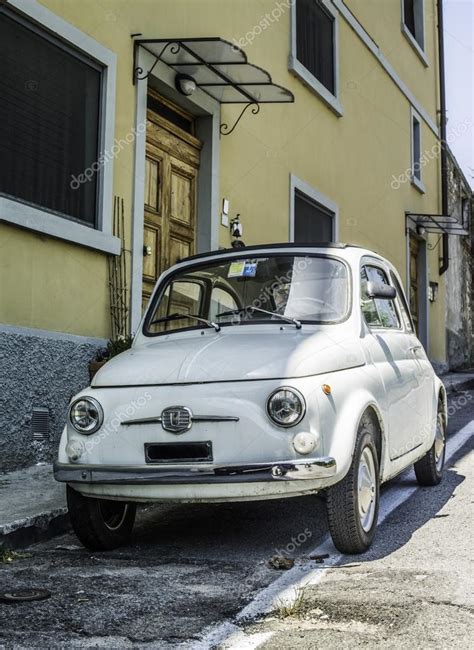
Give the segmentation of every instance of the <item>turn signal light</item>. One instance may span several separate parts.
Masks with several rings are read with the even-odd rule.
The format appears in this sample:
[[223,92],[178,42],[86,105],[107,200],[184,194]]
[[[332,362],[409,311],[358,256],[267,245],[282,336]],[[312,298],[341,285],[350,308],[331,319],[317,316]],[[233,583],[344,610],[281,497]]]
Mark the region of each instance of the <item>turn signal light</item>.
[[332,390],[331,386],[327,384],[323,384],[322,387],[322,391],[327,395],[331,394]]

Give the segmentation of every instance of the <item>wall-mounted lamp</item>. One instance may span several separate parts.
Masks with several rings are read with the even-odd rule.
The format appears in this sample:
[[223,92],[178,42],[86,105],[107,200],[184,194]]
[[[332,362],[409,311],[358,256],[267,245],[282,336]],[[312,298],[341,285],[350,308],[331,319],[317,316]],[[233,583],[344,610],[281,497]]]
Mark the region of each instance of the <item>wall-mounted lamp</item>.
[[196,83],[194,79],[190,75],[178,73],[175,78],[175,86],[178,91],[182,94],[186,96],[192,95],[196,89]]
[[231,243],[232,248],[237,248],[244,247],[245,245],[241,238],[243,234],[243,227],[241,223],[239,218],[241,214],[237,214],[236,217],[231,220],[230,225],[230,229],[231,237],[235,238]]
[[426,234],[426,230],[424,226],[421,225],[417,225],[416,227],[416,231],[418,235],[423,236]]

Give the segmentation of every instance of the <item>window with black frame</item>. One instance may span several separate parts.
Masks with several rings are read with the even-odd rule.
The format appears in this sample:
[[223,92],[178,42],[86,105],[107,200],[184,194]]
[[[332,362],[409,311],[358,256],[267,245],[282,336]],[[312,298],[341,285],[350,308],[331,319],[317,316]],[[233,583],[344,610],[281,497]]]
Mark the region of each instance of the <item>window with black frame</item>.
[[296,53],[297,59],[332,95],[336,95],[335,82],[335,62],[334,43],[335,21],[334,17],[320,0],[296,0]]
[[0,12],[0,169],[0,194],[4,196],[80,222],[92,227],[97,226],[97,200],[100,170],[99,159],[100,115],[102,68],[51,37],[10,14]]

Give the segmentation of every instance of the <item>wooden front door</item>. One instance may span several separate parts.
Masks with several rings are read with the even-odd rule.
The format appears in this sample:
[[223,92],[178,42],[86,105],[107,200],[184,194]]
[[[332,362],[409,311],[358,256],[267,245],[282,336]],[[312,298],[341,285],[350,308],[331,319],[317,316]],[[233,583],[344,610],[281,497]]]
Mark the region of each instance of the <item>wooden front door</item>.
[[160,274],[179,259],[195,253],[196,232],[196,192],[201,143],[193,134],[193,120],[164,99],[153,93],[149,102],[147,113],[148,122],[146,140],[145,186],[143,269],[143,309],[147,303]]

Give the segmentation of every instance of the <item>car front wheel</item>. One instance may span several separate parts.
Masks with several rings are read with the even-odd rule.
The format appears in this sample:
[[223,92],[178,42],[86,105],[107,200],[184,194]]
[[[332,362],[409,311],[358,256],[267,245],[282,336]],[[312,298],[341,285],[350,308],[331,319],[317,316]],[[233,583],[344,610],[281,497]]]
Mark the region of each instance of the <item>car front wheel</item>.
[[90,550],[97,551],[110,550],[124,545],[129,541],[135,520],[136,508],[135,504],[117,501],[86,497],[67,485],[67,502],[71,524],[76,535],[83,545]]
[[375,441],[376,431],[373,421],[365,415],[359,427],[352,463],[348,473],[343,480],[329,489],[327,495],[327,508],[330,532],[335,546],[340,552],[350,554],[362,553],[370,547],[376,530],[379,506],[380,491],[378,454]]

